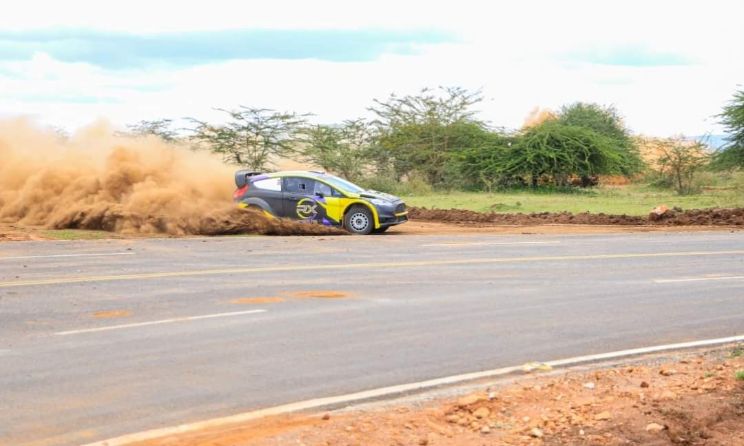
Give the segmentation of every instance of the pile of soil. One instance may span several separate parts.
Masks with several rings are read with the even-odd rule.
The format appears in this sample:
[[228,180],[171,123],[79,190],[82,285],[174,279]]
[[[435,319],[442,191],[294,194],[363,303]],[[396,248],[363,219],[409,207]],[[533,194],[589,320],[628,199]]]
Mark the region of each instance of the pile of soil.
[[581,213],[575,214],[568,212],[552,213],[548,212],[527,214],[515,213],[478,212],[460,209],[433,209],[410,207],[408,217],[414,220],[461,224],[492,225],[536,225],[559,224],[600,225],[622,225],[629,226],[650,225],[673,226],[744,226],[744,208],[724,209],[715,208],[692,210],[668,210],[662,214],[651,213],[648,217],[623,215]]

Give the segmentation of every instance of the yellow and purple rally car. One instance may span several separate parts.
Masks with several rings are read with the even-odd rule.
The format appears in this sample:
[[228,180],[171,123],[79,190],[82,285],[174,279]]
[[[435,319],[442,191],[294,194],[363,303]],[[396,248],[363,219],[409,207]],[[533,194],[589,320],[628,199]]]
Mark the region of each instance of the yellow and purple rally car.
[[233,197],[238,206],[257,208],[272,216],[295,219],[327,225],[339,226],[354,234],[383,233],[390,227],[407,221],[407,212],[405,203],[398,197],[388,194],[364,189],[346,180],[323,172],[309,171],[285,171],[273,173],[265,173],[240,170],[235,173],[236,190]]

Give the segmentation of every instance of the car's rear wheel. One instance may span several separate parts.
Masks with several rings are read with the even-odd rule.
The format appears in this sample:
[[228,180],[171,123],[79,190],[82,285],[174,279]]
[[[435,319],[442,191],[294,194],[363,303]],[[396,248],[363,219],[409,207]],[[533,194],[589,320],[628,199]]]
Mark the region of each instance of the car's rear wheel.
[[344,215],[344,228],[352,234],[365,235],[370,234],[374,228],[374,223],[373,216],[370,210],[364,206],[358,205],[353,207]]

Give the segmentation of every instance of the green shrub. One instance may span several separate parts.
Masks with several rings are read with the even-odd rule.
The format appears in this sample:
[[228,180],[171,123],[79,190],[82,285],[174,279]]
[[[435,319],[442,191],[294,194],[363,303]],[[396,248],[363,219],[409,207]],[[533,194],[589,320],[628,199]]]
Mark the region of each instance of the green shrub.
[[729,356],[733,358],[739,357],[743,355],[744,355],[744,345],[740,346],[737,346],[733,348]]
[[744,370],[739,370],[735,372],[735,376],[736,380],[743,381],[744,381]]
[[364,188],[387,193],[395,194],[399,193],[401,183],[391,176],[379,175],[374,175],[372,176],[367,176],[357,182],[357,184]]
[[432,193],[432,186],[421,176],[414,174],[405,182],[401,184],[402,187],[401,194],[406,195],[426,195]]
[[572,177],[591,177],[604,174],[612,174],[629,175],[637,172],[637,164],[629,160],[626,152],[618,148],[613,140],[592,130],[582,127],[568,125],[557,122],[548,121],[535,127],[530,128],[523,132],[505,152],[494,160],[494,166],[501,174],[509,176],[521,176],[534,187],[541,185],[541,178],[548,177],[551,185],[568,186]]
[[744,171],[737,171],[732,173],[731,185],[736,191],[744,193]]
[[364,188],[401,196],[420,195],[432,194],[432,186],[424,179],[420,175],[412,174],[410,178],[404,181],[399,181],[391,176],[380,175],[370,176],[364,178],[357,183]]

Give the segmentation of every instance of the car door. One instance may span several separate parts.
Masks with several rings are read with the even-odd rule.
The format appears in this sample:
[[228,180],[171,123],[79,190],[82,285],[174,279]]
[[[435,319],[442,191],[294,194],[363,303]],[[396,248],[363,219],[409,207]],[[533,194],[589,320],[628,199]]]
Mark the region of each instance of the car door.
[[322,208],[317,202],[314,197],[315,180],[302,177],[285,177],[283,187],[283,216],[287,218],[306,220],[318,220],[318,216],[321,212]]
[[343,217],[343,206],[342,199],[344,196],[336,189],[320,180],[315,180],[315,200],[323,207],[324,215],[322,220],[320,220],[323,224],[330,225],[340,225]]

